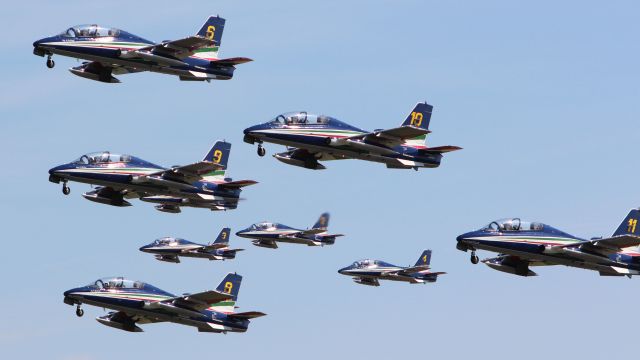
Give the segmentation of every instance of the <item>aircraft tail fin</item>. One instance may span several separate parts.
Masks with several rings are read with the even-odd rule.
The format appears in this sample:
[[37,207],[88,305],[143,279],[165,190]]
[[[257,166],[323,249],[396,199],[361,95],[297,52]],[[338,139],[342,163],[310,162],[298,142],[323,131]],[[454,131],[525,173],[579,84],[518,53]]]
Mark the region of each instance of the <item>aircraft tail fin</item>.
[[[417,104],[402,124],[402,126],[412,126],[428,130],[431,118],[433,107],[425,102],[422,102]],[[408,139],[404,142],[410,145],[424,145],[426,141],[426,134],[418,136],[414,138]]]
[[220,245],[225,244],[225,245],[229,243],[230,228],[226,227],[221,230],[219,234],[215,240],[211,245]]
[[415,264],[414,267],[419,266],[431,265],[430,264],[432,252],[431,250],[424,250]]
[[217,141],[214,145],[209,151],[204,158],[203,161],[213,162],[213,163],[221,165],[224,168],[215,170],[203,176],[204,180],[212,181],[213,180],[220,180],[224,179],[228,161],[230,154],[231,148],[231,144],[227,142],[223,141]]
[[232,295],[231,299],[216,303],[210,304],[210,309],[214,311],[229,313],[234,312],[235,308],[235,304],[237,300],[242,279],[242,276],[235,273],[228,273],[225,277],[220,283],[216,289],[216,291]]
[[640,236],[640,227],[638,224],[640,217],[640,209],[632,209],[625,218],[616,230],[612,236],[629,235],[633,235]]
[[330,214],[328,213],[323,213],[319,218],[317,222],[313,225],[312,229],[319,229],[326,230],[329,224]]
[[225,23],[225,19],[218,16],[210,16],[201,28],[196,35],[211,40],[215,43],[211,46],[204,47],[196,50],[194,57],[210,60],[214,60],[218,58],[218,52],[220,46]]

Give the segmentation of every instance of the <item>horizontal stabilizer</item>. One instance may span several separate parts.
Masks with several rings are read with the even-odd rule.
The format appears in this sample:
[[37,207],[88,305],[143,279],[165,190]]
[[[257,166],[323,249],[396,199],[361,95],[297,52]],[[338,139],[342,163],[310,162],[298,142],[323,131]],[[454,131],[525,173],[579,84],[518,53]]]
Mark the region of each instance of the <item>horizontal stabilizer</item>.
[[213,66],[230,66],[242,64],[253,61],[252,59],[244,57],[236,57],[232,58],[220,59],[211,61],[210,65]]
[[450,146],[443,146],[433,147],[425,149],[421,149],[421,152],[432,153],[445,153],[460,150],[463,148],[456,146],[452,146],[448,145]]
[[320,235],[316,235],[320,238],[332,238],[341,237],[345,235],[343,234],[318,234]]
[[429,265],[418,265],[420,266],[415,266],[406,268],[401,271],[401,273],[410,274],[416,273],[427,270],[430,268]]
[[227,316],[228,318],[247,319],[251,319],[259,317],[266,316],[266,314],[261,312],[255,311],[248,311],[250,312],[245,312],[228,314]]
[[234,181],[217,184],[218,188],[238,189],[247,186],[253,185],[258,183],[257,181],[249,180],[241,180],[237,181]]

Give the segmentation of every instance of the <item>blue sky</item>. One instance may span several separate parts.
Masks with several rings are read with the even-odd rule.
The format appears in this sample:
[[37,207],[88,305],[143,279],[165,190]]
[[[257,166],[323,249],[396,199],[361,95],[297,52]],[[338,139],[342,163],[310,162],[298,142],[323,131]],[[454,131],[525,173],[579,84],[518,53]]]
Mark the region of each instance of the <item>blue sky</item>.
[[[598,2],[592,1],[349,1],[249,1],[129,2],[36,2],[6,3],[0,16],[4,28],[0,91],[0,148],[3,162],[0,215],[4,239],[0,357],[71,359],[210,357],[241,358],[264,356],[306,359],[421,356],[445,358],[482,357],[536,359],[546,354],[594,359],[612,354],[618,344],[635,343],[634,308],[640,291],[636,279],[600,278],[596,273],[561,267],[540,268],[538,278],[519,278],[469,263],[467,254],[455,250],[455,237],[497,218],[515,216],[544,222],[581,237],[610,235],[631,208],[640,205],[636,154],[639,135],[638,3],[631,1]],[[80,197],[90,186],[71,183],[71,196],[62,196],[59,186],[47,182],[47,169],[87,152],[105,150],[130,153],[162,165],[184,164],[200,159],[217,138],[233,142],[229,173],[236,179],[255,179],[261,183],[245,190],[238,210],[222,213],[187,208],[179,215],[158,213],[150,204],[138,202],[122,210],[89,202]],[[259,159],[253,147],[242,142],[242,129],[287,111],[302,110],[328,114],[366,129],[397,127],[418,100],[434,104],[429,145],[461,145],[465,150],[447,155],[440,169],[415,171],[389,170],[379,164],[354,161],[328,162],[326,171],[314,172],[285,165],[268,156]],[[31,55],[33,41],[80,23],[97,23],[118,27],[152,40],[174,39],[194,34],[211,13],[227,18],[221,56],[248,56],[256,61],[240,66],[233,81],[206,83],[181,83],[174,77],[149,74],[120,75],[123,84],[109,85],[75,77],[65,70],[78,62],[57,56],[55,70],[46,69],[43,58]],[[62,291],[110,275],[142,280],[176,293],[210,290],[230,270],[245,276],[238,304],[242,310],[260,310],[269,316],[255,320],[246,334],[199,334],[192,328],[168,324],[147,325],[143,334],[132,334],[105,327],[92,320],[105,312],[88,306],[80,320],[62,300]],[[247,240],[231,236],[232,245],[248,249],[225,263],[187,260],[178,265],[157,262],[136,249],[160,236],[177,236],[208,243],[225,225],[235,230],[264,219],[301,227],[311,226],[323,210],[332,212],[331,230],[348,235],[330,247],[281,246],[277,251],[252,247]],[[370,257],[408,266],[426,248],[434,249],[433,270],[449,272],[435,284],[424,286],[385,282],[380,288],[360,286],[335,271],[355,260]],[[266,145],[269,155],[283,148]]]

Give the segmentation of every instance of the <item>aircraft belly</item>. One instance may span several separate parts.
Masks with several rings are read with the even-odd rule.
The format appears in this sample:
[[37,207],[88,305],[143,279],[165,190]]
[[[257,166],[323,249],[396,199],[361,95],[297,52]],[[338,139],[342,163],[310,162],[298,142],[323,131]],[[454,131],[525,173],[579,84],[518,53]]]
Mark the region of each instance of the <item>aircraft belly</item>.
[[55,54],[92,61],[99,62],[106,65],[114,65],[148,71],[171,75],[191,77],[200,77],[203,79],[230,79],[229,74],[218,71],[214,69],[198,66],[184,66],[180,67],[164,65],[159,65],[141,60],[133,60],[123,59],[117,56],[119,49],[114,49],[73,46],[60,46],[56,47],[46,47],[47,51]]
[[[525,260],[534,261],[543,261],[551,265],[563,265],[571,267],[575,267],[584,269],[611,272],[611,266],[615,266],[623,268],[633,269],[636,267],[632,267],[628,264],[618,263],[614,263],[606,265],[598,263],[589,262],[565,256],[561,256],[542,254],[539,250],[533,251],[528,251],[521,247],[519,249],[514,247],[508,248],[500,246],[491,245],[486,243],[473,244],[475,248],[510,255],[517,256]],[[539,249],[539,245],[535,246]]]
[[[394,165],[398,165],[400,160],[416,162],[412,165],[405,165],[409,168],[413,166],[426,167],[437,167],[439,163],[432,162],[427,159],[420,159],[410,156],[406,156],[400,153],[395,156],[384,155],[365,151],[352,149],[347,146],[330,146],[326,145],[326,137],[273,134],[271,133],[267,135],[269,142],[290,147],[305,149],[312,152],[330,153],[339,157],[350,158]],[[329,159],[318,159],[321,160],[331,160]]]
[[204,314],[199,318],[187,317],[176,314],[168,313],[162,310],[147,310],[142,308],[142,302],[134,300],[123,301],[122,299],[112,299],[112,301],[105,297],[88,296],[82,299],[82,303],[123,312],[130,316],[138,315],[156,320],[176,323],[200,328],[205,326],[212,330],[238,332],[244,332],[246,329],[229,326],[223,322],[209,318]]

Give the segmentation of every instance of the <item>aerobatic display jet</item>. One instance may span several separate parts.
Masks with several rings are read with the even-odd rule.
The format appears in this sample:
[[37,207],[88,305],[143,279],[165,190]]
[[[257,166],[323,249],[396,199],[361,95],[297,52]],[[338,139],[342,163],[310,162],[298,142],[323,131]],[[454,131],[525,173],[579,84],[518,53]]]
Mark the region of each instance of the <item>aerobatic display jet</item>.
[[227,80],[232,78],[236,66],[253,60],[242,57],[219,59],[218,53],[226,19],[211,16],[195,35],[178,40],[155,43],[119,29],[99,26],[95,24],[74,26],[69,28],[60,34],[38,40],[33,43],[35,56],[47,56],[46,67],[53,68],[55,64],[52,58],[54,54],[86,60],[82,65],[68,69],[74,74],[89,79],[109,83],[120,83],[113,75],[119,75],[147,71],[179,76],[179,80],[192,81]]
[[81,305],[86,304],[108,309],[115,310],[103,316],[97,317],[97,321],[104,325],[131,332],[142,332],[143,330],[136,325],[163,322],[169,322],[196,327],[199,332],[209,332],[222,333],[247,331],[251,319],[266,315],[264,313],[254,311],[235,313],[235,307],[242,279],[240,275],[229,273],[215,290],[177,296],[146,283],[128,280],[121,277],[99,279],[92,284],[64,291],[64,303],[71,305],[77,305],[76,314],[80,318],[84,313]]
[[225,176],[226,169],[231,147],[230,143],[218,141],[205,156],[203,160],[189,165],[165,168],[133,156],[111,153],[107,151],[83,155],[75,161],[49,169],[49,182],[63,183],[62,191],[67,196],[71,190],[66,184],[70,181],[99,185],[96,189],[82,194],[87,199],[99,203],[122,207],[132,205],[125,199],[138,198],[143,201],[159,204],[154,207],[161,212],[179,213],[182,206],[222,210],[235,209],[238,205],[241,188],[258,183],[252,180],[233,181]]
[[457,248],[462,251],[471,251],[471,263],[476,264],[480,261],[475,250],[486,250],[499,253],[498,257],[482,260],[483,263],[495,270],[522,276],[537,276],[529,266],[561,265],[597,271],[602,276],[631,276],[640,274],[640,230],[637,226],[640,213],[639,209],[633,209],[609,238],[598,237],[586,240],[569,234],[545,224],[537,222],[527,222],[517,218],[506,219],[494,221],[481,229],[463,234],[457,237]]
[[311,229],[304,230],[292,228],[282,224],[269,222],[256,223],[247,228],[236,233],[237,236],[253,239],[252,242],[254,246],[276,249],[278,242],[301,244],[305,244],[309,246],[321,246],[334,244],[336,238],[344,235],[340,234],[328,234],[327,229],[329,222],[330,215],[327,213],[323,213]]
[[425,102],[417,104],[402,124],[398,127],[386,130],[379,129],[369,132],[350,125],[329,116],[310,114],[304,111],[283,114],[266,123],[250,127],[244,130],[244,141],[251,144],[258,143],[258,155],[265,156],[265,150],[262,146],[263,141],[288,146],[288,151],[272,155],[278,160],[287,164],[317,170],[326,168],[318,161],[349,159],[357,159],[383,163],[389,168],[405,169],[434,168],[439,167],[444,153],[460,150],[458,146],[448,146],[426,147],[426,140],[433,107]]
[[229,248],[229,244],[230,228],[224,228],[219,234],[215,241],[206,245],[194,243],[180,238],[166,237],[158,239],[151,243],[140,248],[140,251],[155,254],[156,259],[162,261],[176,263],[180,263],[179,257],[203,258],[211,260],[221,260],[234,259],[237,251],[241,251],[244,249],[233,249]]
[[371,286],[380,286],[379,280],[387,280],[407,282],[412,284],[419,283],[431,283],[436,282],[439,275],[446,274],[446,272],[430,272],[430,265],[432,250],[425,250],[420,256],[414,266],[404,267],[391,264],[378,260],[366,259],[354,262],[353,264],[339,270],[338,273],[353,277],[353,281],[359,284]]

